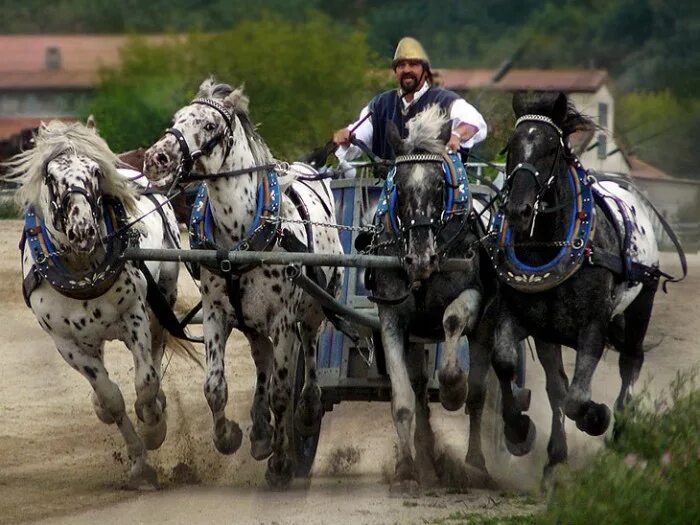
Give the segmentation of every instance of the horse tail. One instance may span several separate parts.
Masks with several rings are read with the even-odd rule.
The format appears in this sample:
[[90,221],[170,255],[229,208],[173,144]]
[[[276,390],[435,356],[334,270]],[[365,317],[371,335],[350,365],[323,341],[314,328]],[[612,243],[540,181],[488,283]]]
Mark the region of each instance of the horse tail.
[[204,369],[200,354],[197,351],[193,344],[189,341],[177,337],[173,335],[166,329],[164,331],[164,341],[166,348],[169,348],[173,354],[177,355],[182,358],[194,362],[199,368]]

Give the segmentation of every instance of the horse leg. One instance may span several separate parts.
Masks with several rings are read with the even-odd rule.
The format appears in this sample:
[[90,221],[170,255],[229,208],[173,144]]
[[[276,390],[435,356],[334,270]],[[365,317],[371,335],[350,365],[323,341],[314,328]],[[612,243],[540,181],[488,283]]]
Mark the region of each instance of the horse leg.
[[492,485],[493,481],[488,473],[482,448],[482,422],[483,412],[486,396],[486,380],[491,361],[491,353],[492,343],[490,339],[492,329],[489,325],[489,320],[484,317],[473,340],[470,340],[469,359],[468,391],[465,409],[469,417],[469,434],[468,449],[465,461],[472,477],[479,480],[479,485]]
[[242,432],[239,425],[234,421],[226,418],[225,410],[228,399],[228,394],[224,363],[226,342],[230,333],[230,327],[224,318],[225,314],[221,310],[214,307],[208,297],[204,295],[203,316],[204,321],[203,330],[205,345],[207,371],[204,386],[204,393],[211,411],[214,425],[213,441],[217,450],[223,454],[234,454],[240,446],[242,441]]
[[160,390],[160,367],[154,363],[151,332],[148,328],[150,322],[144,303],[140,300],[135,308],[124,316],[125,331],[130,335],[123,340],[133,355],[134,367],[136,398],[134,406],[138,420],[141,424],[140,428],[146,448],[150,450],[159,448],[164,441],[167,431],[167,421],[158,394]]
[[562,359],[561,346],[536,339],[535,344],[538,358],[544,369],[546,378],[546,391],[552,411],[552,424],[550,437],[547,448],[548,456],[548,462],[544,468],[544,482],[550,481],[556,464],[565,462],[568,456],[568,452],[564,422],[565,421],[563,405],[568,388],[568,379],[565,372]]
[[286,315],[280,322],[276,323],[275,335],[273,341],[274,356],[272,376],[270,382],[270,397],[269,401],[275,420],[272,447],[272,455],[268,460],[268,467],[265,475],[268,482],[272,487],[281,488],[287,487],[292,479],[295,465],[290,454],[289,439],[290,425],[292,417],[292,384],[296,369],[294,355],[297,347],[294,343],[295,334],[292,326]]
[[433,484],[437,481],[434,433],[430,421],[430,410],[428,402],[428,380],[424,348],[422,344],[411,344],[406,356],[408,372],[412,388],[415,395],[415,406],[416,422],[414,438],[414,444],[416,453],[415,464],[422,484]]
[[411,385],[404,359],[405,331],[396,311],[389,308],[379,308],[381,328],[381,335],[388,373],[390,377],[392,389],[392,416],[398,434],[399,442],[398,459],[395,472],[395,481],[402,490],[412,491],[418,488],[418,477],[414,462],[415,404],[415,395]]
[[[639,294],[625,311],[624,316],[625,320],[624,339],[623,343],[619,349],[619,369],[622,382],[620,392],[615,404],[615,412],[622,412],[630,396],[630,390],[638,378],[644,361],[643,341],[649,324],[656,288],[644,286]],[[615,437],[619,435],[622,429],[616,417],[615,425],[613,429]]]
[[302,346],[300,351],[304,351],[305,369],[305,379],[304,384],[295,413],[295,426],[301,435],[310,436],[317,434],[320,428],[323,415],[323,407],[321,399],[321,392],[318,382],[316,366],[316,345],[318,330],[309,325],[307,321],[302,321],[299,326]]
[[497,318],[493,339],[494,350],[493,357],[493,365],[501,387],[503,407],[504,431],[508,450],[515,456],[521,456],[528,453],[532,448],[536,435],[536,427],[528,416],[522,413],[514,397],[512,389],[512,381],[516,374],[518,359],[516,348],[519,341],[523,339],[526,335],[523,330],[516,326],[512,316],[506,310],[502,310]]
[[591,385],[592,377],[605,347],[605,324],[598,320],[593,320],[587,327],[580,332],[577,343],[577,352],[574,375],[564,406],[566,416],[575,421],[578,428],[590,435],[597,436],[603,434],[610,423],[611,413],[608,407],[604,404],[595,403],[591,399]]
[[272,343],[267,336],[255,333],[246,335],[251,347],[251,352],[256,368],[256,386],[251,411],[252,427],[250,432],[251,454],[254,459],[261,460],[266,459],[272,452],[272,429],[269,405],[268,387],[273,355]]
[[94,400],[99,404],[100,410],[107,416],[103,420],[107,419],[116,424],[126,444],[129,463],[129,487],[134,489],[158,487],[157,472],[146,462],[146,450],[142,440],[137,433],[131,421],[126,414],[124,400],[118,385],[110,379],[102,359],[102,352],[101,347],[97,355],[89,355],[74,343],[66,340],[56,340],[57,349],[65,361],[88,380],[93,389]]
[[443,318],[443,325],[445,336],[445,352],[443,358],[443,363],[438,375],[440,386],[440,399],[444,408],[451,411],[456,411],[463,406],[467,393],[467,382],[466,375],[459,365],[457,351],[459,338],[466,330],[471,331],[478,315],[481,297],[480,291],[472,289],[466,289],[446,308]]

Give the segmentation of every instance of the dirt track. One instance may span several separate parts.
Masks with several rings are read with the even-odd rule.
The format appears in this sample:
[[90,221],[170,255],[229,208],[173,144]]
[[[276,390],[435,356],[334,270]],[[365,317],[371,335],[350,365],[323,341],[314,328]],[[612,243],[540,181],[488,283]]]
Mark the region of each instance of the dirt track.
[[[264,466],[249,456],[247,440],[233,458],[217,454],[210,441],[211,421],[201,387],[204,374],[191,363],[172,360],[163,379],[169,407],[169,434],[162,448],[149,457],[159,471],[164,490],[142,495],[121,489],[125,477],[125,449],[116,428],[99,423],[92,410],[89,384],[64,363],[21,299],[18,245],[20,222],[0,220],[0,284],[3,302],[0,330],[0,524],[39,520],[43,523],[197,523],[215,520],[233,523],[399,523],[428,521],[459,512],[508,514],[532,511],[533,500],[521,495],[537,487],[545,453],[550,418],[539,364],[528,362],[528,386],[534,390],[531,413],[539,430],[535,452],[523,458],[510,460],[494,473],[502,488],[495,491],[472,490],[465,494],[443,489],[427,490],[418,498],[391,497],[385,480],[392,467],[395,435],[386,404],[344,403],[324,418],[320,446],[310,486],[295,485],[288,493],[269,492],[263,479]],[[700,256],[691,255],[691,277],[680,285],[671,286],[670,295],[659,294],[647,342],[659,345],[649,352],[642,376],[653,374],[652,390],[659,391],[678,371],[700,363],[696,325],[700,312]],[[229,411],[246,431],[254,376],[253,365],[243,338],[233,336],[228,346]],[[439,447],[462,459],[465,452],[466,415],[448,413],[434,405],[433,420]],[[128,408],[133,406],[133,367],[129,354],[118,344],[109,344],[105,356],[111,375],[122,387]],[[598,370],[594,386],[594,399],[611,403],[618,391],[617,355],[609,352]],[[581,464],[603,441],[583,435],[568,421],[572,464]],[[359,460],[346,473],[332,474],[338,451],[351,446],[359,448]],[[664,268],[675,270],[677,266],[671,254],[663,254]],[[184,299],[196,297],[190,284],[181,294]],[[566,351],[566,361],[570,371],[575,354]]]

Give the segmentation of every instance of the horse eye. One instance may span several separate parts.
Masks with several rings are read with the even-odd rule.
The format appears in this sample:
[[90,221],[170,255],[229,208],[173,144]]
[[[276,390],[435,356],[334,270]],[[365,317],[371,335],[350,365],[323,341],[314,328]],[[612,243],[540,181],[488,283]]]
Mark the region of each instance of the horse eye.
[[93,176],[97,177],[101,177],[102,176],[102,172],[100,168],[99,167],[95,167],[94,169],[93,167]]
[[205,130],[211,132],[215,130],[216,129],[216,125],[214,123],[208,122],[204,127]]

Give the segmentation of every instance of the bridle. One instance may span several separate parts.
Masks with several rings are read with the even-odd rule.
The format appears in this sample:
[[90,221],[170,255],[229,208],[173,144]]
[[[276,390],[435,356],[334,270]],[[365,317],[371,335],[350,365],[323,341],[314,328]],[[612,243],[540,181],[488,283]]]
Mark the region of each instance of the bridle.
[[[48,191],[49,203],[51,210],[51,220],[55,229],[59,231],[65,231],[68,216],[67,209],[68,200],[72,195],[77,194],[83,195],[89,204],[94,221],[98,222],[101,214],[102,202],[102,198],[101,194],[91,194],[86,188],[75,185],[69,185],[58,197],[54,185],[58,182],[48,174],[48,166],[52,161],[71,152],[64,150],[51,157],[45,161],[43,169],[43,179]],[[101,174],[97,174],[98,179]]]
[[196,162],[202,157],[211,154],[215,147],[221,143],[224,145],[224,160],[228,157],[233,144],[233,117],[222,104],[213,99],[208,98],[194,99],[190,105],[204,105],[212,108],[217,111],[226,123],[226,129],[212,137],[198,149],[192,150],[182,132],[175,127],[167,128],[165,133],[174,136],[178,143],[182,156],[175,179],[176,183],[182,176],[186,176],[190,174]]
[[[502,192],[504,196],[503,205],[507,204],[516,175],[523,173],[533,178],[537,189],[533,209],[533,213],[531,221],[531,231],[533,230],[536,217],[538,213],[545,212],[541,209],[541,204],[547,191],[552,187],[556,179],[556,175],[554,171],[562,155],[566,157],[571,155],[570,151],[564,140],[564,131],[550,118],[542,115],[534,114],[526,114],[517,119],[514,128],[514,132],[521,123],[533,121],[547,124],[557,132],[558,138],[558,142],[556,152],[553,160],[550,166],[548,174],[544,182],[540,179],[541,173],[533,164],[525,162],[521,162],[515,165],[511,171],[506,177]],[[505,149],[508,150],[510,143]]]

